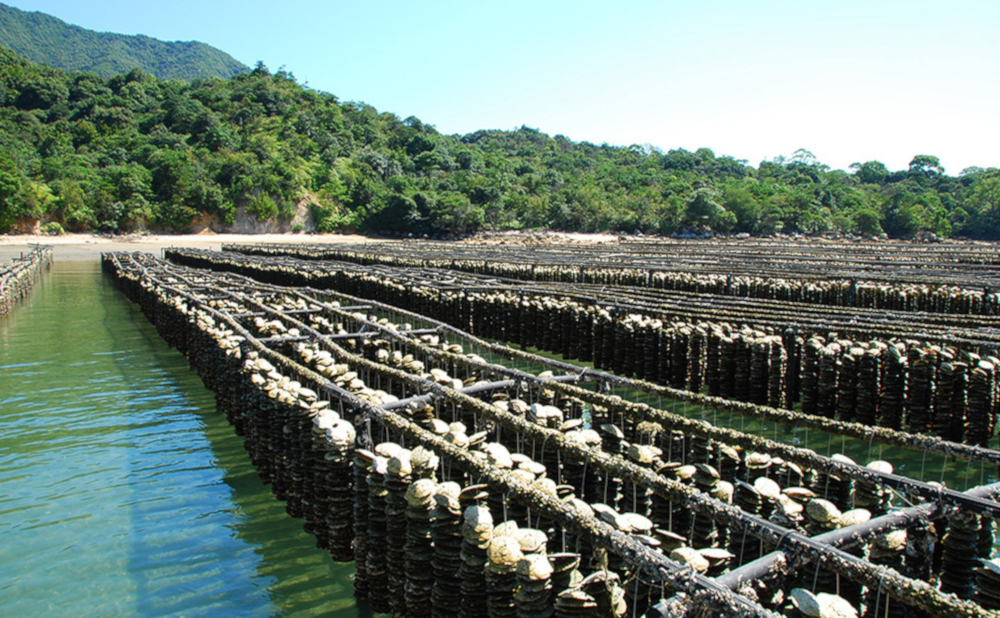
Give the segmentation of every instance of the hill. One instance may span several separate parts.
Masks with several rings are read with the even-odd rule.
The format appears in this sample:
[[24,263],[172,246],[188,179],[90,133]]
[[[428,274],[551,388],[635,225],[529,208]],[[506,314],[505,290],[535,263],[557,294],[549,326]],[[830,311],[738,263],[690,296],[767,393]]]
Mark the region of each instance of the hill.
[[228,231],[251,220],[270,230],[295,228],[303,210],[312,211],[304,229],[459,235],[485,228],[506,229],[545,227],[569,231],[634,231],[670,233],[687,229],[757,234],[838,231],[906,237],[922,232],[1000,239],[1000,170],[973,168],[948,176],[934,155],[916,155],[906,170],[891,171],[878,161],[859,162],[850,172],[829,169],[804,150],[787,159],[762,162],[756,167],[702,148],[694,152],[580,143],[525,127],[512,131],[482,131],[462,136],[444,136],[418,118],[400,116],[303,87],[285,70],[273,74],[263,65],[227,80],[162,81],[139,69],[106,79],[87,73],[68,73],[30,62],[0,48],[0,232],[50,221],[74,230],[154,228],[185,231],[197,223]]
[[223,52],[201,42],[165,42],[142,35],[133,36],[96,32],[66,23],[52,16],[38,12],[26,12],[0,3],[0,44],[33,61],[68,71],[91,72],[107,79],[138,67],[164,80],[185,79],[189,81],[211,77],[229,78],[250,69]]

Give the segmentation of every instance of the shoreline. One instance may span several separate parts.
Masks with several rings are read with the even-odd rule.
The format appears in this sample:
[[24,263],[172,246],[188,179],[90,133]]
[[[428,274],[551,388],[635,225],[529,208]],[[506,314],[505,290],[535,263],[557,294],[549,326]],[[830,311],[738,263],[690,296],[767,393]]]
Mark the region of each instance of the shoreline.
[[[114,251],[139,251],[158,253],[164,248],[176,246],[215,250],[221,250],[222,244],[237,243],[326,244],[366,244],[396,241],[400,239],[375,238],[358,234],[292,234],[282,233],[262,234],[208,233],[179,235],[165,234],[140,234],[117,237],[109,237],[88,233],[69,233],[57,236],[22,234],[0,235],[0,263],[8,261],[38,244],[53,246],[55,261],[79,261],[100,260],[100,253]],[[618,243],[618,236],[611,234],[554,232],[515,232],[491,237],[452,241],[457,243],[502,244],[545,244],[549,243],[572,244]]]
[[[384,242],[398,242],[402,239],[372,237],[359,234],[306,234],[272,233],[265,234],[203,233],[197,234],[138,234],[115,237],[110,237],[89,233],[69,233],[57,236],[26,234],[0,235],[0,263],[7,262],[39,244],[53,247],[55,261],[84,261],[99,260],[101,253],[112,251],[142,251],[156,254],[165,248],[173,246],[220,250],[223,244],[238,243],[327,244],[372,244]],[[619,234],[521,230],[486,234],[454,241],[436,241],[489,246],[599,245],[647,239]],[[782,238],[790,243],[819,244],[824,245],[855,242],[851,239],[830,239],[822,237],[803,237],[799,238]],[[951,245],[1000,245],[995,241],[945,239],[944,243]],[[682,239],[663,237],[649,237],[649,239],[669,243],[704,242],[704,239]],[[889,239],[876,242],[890,244],[925,244],[919,240]],[[422,242],[412,238],[411,242]]]
[[99,260],[101,253],[115,251],[141,251],[157,254],[164,248],[175,246],[220,250],[223,244],[257,242],[283,243],[287,244],[340,243],[346,244],[379,242],[378,240],[359,235],[255,234],[207,234],[167,235],[149,234],[113,238],[84,233],[72,233],[58,236],[32,235],[0,235],[0,263],[6,262],[37,245],[47,245],[53,247],[55,261],[82,261]]

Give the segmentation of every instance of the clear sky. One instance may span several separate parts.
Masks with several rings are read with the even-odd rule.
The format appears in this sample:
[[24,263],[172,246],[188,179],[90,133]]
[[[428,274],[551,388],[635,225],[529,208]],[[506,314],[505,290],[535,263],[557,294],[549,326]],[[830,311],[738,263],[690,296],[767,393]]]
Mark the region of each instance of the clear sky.
[[805,147],[830,167],[844,169],[855,161],[880,160],[891,169],[905,169],[914,154],[937,155],[950,175],[970,166],[1000,167],[1000,0],[845,0],[838,2],[766,0],[557,1],[274,0],[1,0],[22,10],[38,10],[93,30],[147,35],[164,40],[200,40],[227,52],[251,67],[260,59],[273,71],[283,67],[313,88],[333,93],[344,101],[362,101],[404,118],[413,115],[447,134],[527,126],[580,141],[620,145],[650,144],[662,149],[707,147],[753,164]]

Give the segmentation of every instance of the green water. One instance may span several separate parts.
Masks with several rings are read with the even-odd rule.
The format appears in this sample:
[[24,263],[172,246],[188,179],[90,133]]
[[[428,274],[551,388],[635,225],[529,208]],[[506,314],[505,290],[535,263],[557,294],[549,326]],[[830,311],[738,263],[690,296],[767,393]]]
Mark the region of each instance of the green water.
[[[751,419],[731,412],[723,412],[618,386],[612,386],[611,394],[676,414],[707,421],[717,426],[761,436],[777,442],[812,450],[822,455],[844,454],[863,466],[877,459],[892,462],[895,473],[925,482],[939,482],[954,490],[965,491],[979,485],[997,482],[1000,478],[996,467],[983,463],[957,459],[938,454],[869,442],[786,424]],[[523,359],[511,361],[500,358],[488,349],[455,340],[465,345],[465,351],[482,355],[488,362],[504,364],[536,375],[549,367]],[[583,362],[544,350],[528,347],[525,351],[542,357],[583,367],[594,368],[593,362]],[[385,317],[394,322],[411,321],[415,329],[429,326],[390,311],[377,311],[376,318]],[[508,342],[487,338],[488,342],[516,346]],[[991,448],[998,448],[998,439],[995,435],[990,444]],[[906,506],[906,501],[898,500],[897,506]]]
[[255,474],[241,443],[183,356],[168,348],[142,314],[102,277],[98,262],[56,262],[34,291],[8,318],[0,319],[0,616],[357,616],[350,582],[353,566],[334,563],[301,528],[301,520],[291,518]]
[[[612,389],[612,394],[670,412],[706,421],[714,425],[760,436],[781,443],[812,450],[821,455],[844,454],[862,466],[877,459],[892,462],[894,473],[925,482],[939,482],[952,489],[966,491],[980,485],[999,481],[996,467],[980,462],[973,462],[943,455],[860,440],[786,424],[752,419],[730,412],[723,412],[683,402],[617,387]],[[906,501],[898,500],[896,506],[907,506]]]

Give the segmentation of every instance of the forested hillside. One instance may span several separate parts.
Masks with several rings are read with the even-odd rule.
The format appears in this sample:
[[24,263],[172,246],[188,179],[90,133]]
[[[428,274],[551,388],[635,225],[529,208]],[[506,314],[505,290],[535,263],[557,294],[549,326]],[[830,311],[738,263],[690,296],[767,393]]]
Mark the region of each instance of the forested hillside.
[[162,79],[183,79],[192,80],[213,77],[228,78],[250,69],[224,52],[200,42],[166,42],[141,35],[132,36],[110,33],[99,33],[66,23],[52,16],[38,12],[28,12],[0,4],[0,44],[33,61],[68,71],[85,71],[109,78],[138,67]]
[[258,220],[289,221],[299,204],[309,203],[320,231],[378,231],[448,235],[469,233],[484,228],[548,227],[584,231],[615,230],[670,233],[684,228],[747,233],[845,231],[905,237],[924,230],[946,235],[1000,238],[1000,171],[975,168],[948,176],[935,156],[916,155],[907,170],[891,171],[877,161],[861,162],[848,172],[828,169],[803,150],[786,160],[762,162],[757,168],[702,148],[694,152],[578,143],[525,128],[514,131],[482,131],[464,136],[445,136],[415,117],[404,118],[301,87],[288,72],[270,73],[263,65],[228,80],[161,81],[138,69],[106,80],[86,73],[67,73],[31,63],[5,50],[0,53],[0,230],[28,227],[34,220],[52,221],[72,230],[149,228],[185,230],[197,219],[223,230],[243,208]]

